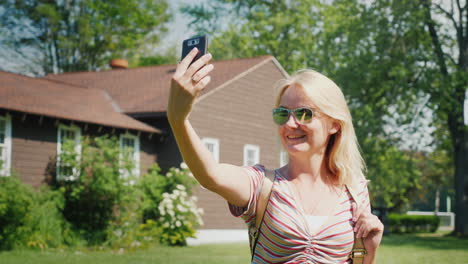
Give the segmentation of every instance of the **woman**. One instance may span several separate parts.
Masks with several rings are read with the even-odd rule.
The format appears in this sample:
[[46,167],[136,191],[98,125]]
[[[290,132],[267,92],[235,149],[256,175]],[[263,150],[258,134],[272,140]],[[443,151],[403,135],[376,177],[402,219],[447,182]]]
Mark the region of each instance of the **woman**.
[[[273,111],[273,120],[277,124],[281,143],[289,155],[289,161],[287,165],[274,171],[275,178],[270,198],[253,258],[253,263],[351,263],[350,254],[354,240],[354,231],[357,237],[363,237],[367,253],[363,263],[375,263],[376,253],[383,234],[383,226],[376,216],[371,213],[366,181],[363,174],[364,163],[359,152],[350,114],[341,90],[328,78],[311,70],[301,72],[287,80],[280,82],[276,107]],[[185,162],[201,185],[210,190],[219,194],[228,201],[231,211],[236,216],[241,216],[249,226],[255,222],[257,199],[267,171],[263,166],[243,167],[217,163],[201,141],[188,120],[192,105],[197,95],[210,81],[209,73],[213,70],[210,53],[205,55],[190,65],[198,51],[194,49],[179,63],[171,83],[171,93],[168,106],[168,118]],[[359,209],[349,191],[350,186],[358,190]]]

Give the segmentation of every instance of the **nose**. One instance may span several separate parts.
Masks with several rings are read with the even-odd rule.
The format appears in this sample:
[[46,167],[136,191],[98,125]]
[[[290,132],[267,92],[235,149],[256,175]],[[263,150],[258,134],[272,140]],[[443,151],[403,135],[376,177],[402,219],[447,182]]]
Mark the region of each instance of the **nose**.
[[298,127],[298,124],[296,119],[294,115],[293,114],[289,114],[287,122],[283,125],[294,128]]

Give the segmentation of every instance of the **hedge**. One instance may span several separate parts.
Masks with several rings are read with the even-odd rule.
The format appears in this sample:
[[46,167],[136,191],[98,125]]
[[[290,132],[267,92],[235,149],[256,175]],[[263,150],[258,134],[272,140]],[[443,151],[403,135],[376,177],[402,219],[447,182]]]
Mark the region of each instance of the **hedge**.
[[436,232],[440,224],[440,218],[435,215],[409,215],[393,214],[389,214],[387,220],[387,229],[392,233],[405,233],[428,232]]

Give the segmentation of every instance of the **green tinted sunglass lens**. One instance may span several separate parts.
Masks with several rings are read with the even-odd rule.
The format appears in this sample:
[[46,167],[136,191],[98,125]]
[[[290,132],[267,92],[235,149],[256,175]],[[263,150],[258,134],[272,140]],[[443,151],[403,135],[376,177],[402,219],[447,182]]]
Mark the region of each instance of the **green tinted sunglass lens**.
[[289,113],[287,109],[277,108],[273,110],[273,118],[275,123],[281,125],[287,122],[289,115]]
[[296,119],[302,122],[305,121],[310,121],[312,118],[313,113],[312,112],[310,109],[304,108],[298,108],[300,109],[296,109],[294,112]]

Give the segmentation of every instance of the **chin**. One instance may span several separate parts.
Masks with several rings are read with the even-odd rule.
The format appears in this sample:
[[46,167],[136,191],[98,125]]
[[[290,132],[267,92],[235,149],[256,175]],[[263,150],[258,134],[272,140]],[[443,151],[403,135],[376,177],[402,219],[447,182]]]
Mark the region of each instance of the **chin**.
[[305,143],[301,143],[299,144],[286,144],[286,148],[288,153],[290,154],[297,153],[301,153],[310,151],[310,147],[309,144]]

